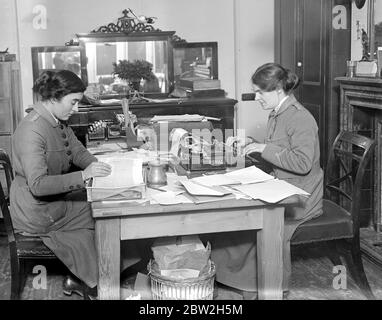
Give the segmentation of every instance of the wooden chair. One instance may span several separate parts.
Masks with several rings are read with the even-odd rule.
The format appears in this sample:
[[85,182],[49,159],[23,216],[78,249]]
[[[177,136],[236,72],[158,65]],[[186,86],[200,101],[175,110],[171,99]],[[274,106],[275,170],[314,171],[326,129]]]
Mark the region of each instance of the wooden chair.
[[291,245],[315,243],[323,242],[327,249],[331,261],[336,265],[342,265],[340,257],[344,253],[350,271],[357,284],[368,299],[375,299],[369,284],[364,270],[360,248],[360,224],[359,220],[361,199],[361,189],[364,178],[365,169],[371,158],[376,143],[372,139],[350,132],[340,132],[336,138],[330,151],[325,177],[323,208],[323,215],[302,224],[298,227],[291,240]]
[[[25,284],[26,277],[25,275],[27,262],[32,260],[53,259],[58,259],[49,248],[45,246],[43,242],[39,237],[27,236],[23,236],[14,232],[12,221],[9,210],[9,196],[5,196],[3,188],[0,181],[0,205],[8,238],[8,242],[10,251],[11,277],[11,299],[16,300],[20,298],[20,294]],[[0,149],[0,166],[4,169],[8,191],[8,194],[14,176],[10,160],[5,151]]]

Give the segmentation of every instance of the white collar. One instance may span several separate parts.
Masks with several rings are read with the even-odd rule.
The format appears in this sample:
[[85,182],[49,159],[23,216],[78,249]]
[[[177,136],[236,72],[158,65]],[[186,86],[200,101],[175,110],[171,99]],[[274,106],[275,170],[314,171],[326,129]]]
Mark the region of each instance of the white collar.
[[281,106],[284,102],[289,96],[290,95],[288,95],[284,97],[274,109],[275,113],[277,114]]
[[61,123],[59,121],[53,114],[49,109],[50,108],[47,108],[44,104],[45,109],[49,112],[57,124]]

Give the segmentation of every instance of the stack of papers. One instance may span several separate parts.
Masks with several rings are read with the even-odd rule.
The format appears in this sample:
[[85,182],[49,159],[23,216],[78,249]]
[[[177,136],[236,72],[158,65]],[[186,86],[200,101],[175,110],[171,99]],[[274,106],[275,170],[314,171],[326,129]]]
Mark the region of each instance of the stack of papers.
[[253,166],[241,169],[224,174],[206,175],[201,177],[193,178],[191,181],[210,187],[214,186],[218,186],[244,184],[249,184],[262,182],[272,180],[274,179],[274,177],[257,168],[256,166]]
[[237,199],[235,195],[231,193],[232,194],[228,194],[221,196],[212,196],[204,195],[200,196],[187,194],[184,195],[193,202],[192,203],[198,204],[212,202],[227,200],[232,200]]
[[262,182],[272,180],[274,179],[274,177],[266,173],[255,166],[251,166],[249,167],[233,171],[225,174],[225,176],[234,181],[236,181],[242,184],[249,184]]
[[240,184],[240,182],[229,177],[224,174],[216,174],[212,175],[207,175],[190,179],[194,182],[208,187],[219,186],[226,186],[231,185]]
[[238,191],[218,186],[212,187],[207,187],[191,181],[186,178],[188,177],[178,176],[174,174],[168,173],[167,176],[168,185],[159,188],[159,192],[150,191],[150,196],[154,203],[157,203],[163,205],[171,205],[185,203],[202,203],[225,200],[231,199],[235,199],[238,197],[233,193],[239,193]]
[[270,203],[276,203],[290,196],[294,195],[298,195],[309,196],[310,194],[303,190],[283,180],[274,179],[272,180],[260,183],[234,186],[235,189],[249,196],[253,199],[258,199]]
[[[275,203],[293,195],[298,195],[309,196],[309,193],[285,181],[276,179],[272,176],[259,169],[255,166],[245,168],[224,174],[207,175],[191,179],[188,183],[195,183],[191,186],[195,187],[191,191],[185,186],[187,190],[190,194],[197,194],[196,187],[200,194],[204,190],[215,190],[219,185],[229,193],[233,193],[236,199],[250,197],[251,199],[260,200],[270,203]],[[209,196],[216,195],[218,194],[212,194],[217,191],[210,191]],[[237,192],[230,192],[233,188]],[[205,189],[201,189],[203,185]]]
[[216,187],[207,187],[196,183],[191,181],[180,181],[181,183],[186,189],[189,194],[196,196],[221,196],[231,193],[225,189]]
[[169,191],[167,192],[161,192],[154,194],[151,196],[152,200],[161,205],[172,205],[186,203],[192,203],[194,202],[181,194],[177,194],[173,192]]

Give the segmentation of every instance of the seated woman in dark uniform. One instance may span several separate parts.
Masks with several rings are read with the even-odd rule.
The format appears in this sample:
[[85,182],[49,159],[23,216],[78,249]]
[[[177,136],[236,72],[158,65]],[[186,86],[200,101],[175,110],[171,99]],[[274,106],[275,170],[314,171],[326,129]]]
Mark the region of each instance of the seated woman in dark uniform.
[[[55,72],[49,71],[43,73],[35,83],[33,89],[40,97],[40,102],[34,105],[32,110],[20,123],[13,136],[13,165],[15,172],[15,178],[12,184],[10,193],[11,205],[11,215],[16,232],[38,235],[43,241],[68,268],[74,276],[67,277],[64,281],[64,292],[70,295],[73,291],[80,293],[81,286],[78,279],[82,280],[89,288],[93,288],[90,292],[95,296],[98,277],[97,260],[94,237],[94,223],[84,188],[86,180],[93,177],[108,176],[112,170],[108,164],[100,162],[77,140],[71,128],[67,126],[66,122],[73,113],[78,110],[78,104],[81,99],[86,88],[80,79],[72,72],[65,70]],[[81,169],[80,171],[70,172],[73,165]]]
[[[270,110],[265,142],[248,144],[243,151],[247,154],[257,152],[272,168],[272,174],[277,178],[288,182],[310,193],[310,198],[301,197],[298,204],[287,208],[285,214],[285,220],[283,250],[283,263],[284,267],[283,290],[288,292],[288,283],[291,271],[290,240],[297,227],[302,223],[322,214],[323,180],[323,172],[320,166],[320,155],[318,129],[317,124],[310,112],[301,105],[293,95],[293,90],[300,84],[297,75],[275,63],[268,63],[258,68],[252,76],[253,88],[256,94],[256,99],[265,110]],[[256,259],[255,234],[251,232],[241,232],[217,236],[216,240],[212,242],[212,259],[217,265],[216,281],[241,290],[253,292],[257,290],[257,283],[254,276],[256,269]]]

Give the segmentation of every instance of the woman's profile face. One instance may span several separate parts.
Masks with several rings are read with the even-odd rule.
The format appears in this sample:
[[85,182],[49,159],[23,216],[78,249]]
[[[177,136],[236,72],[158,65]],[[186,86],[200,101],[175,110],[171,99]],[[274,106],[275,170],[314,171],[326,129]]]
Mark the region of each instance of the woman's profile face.
[[60,120],[68,120],[73,113],[78,111],[78,104],[81,99],[82,99],[83,95],[83,93],[71,93],[58,100],[54,102],[53,112],[55,117]]
[[264,110],[269,110],[273,109],[279,104],[280,100],[280,96],[278,90],[275,90],[267,92],[260,89],[257,85],[253,84],[253,89],[256,94],[256,96],[255,100],[259,102]]

